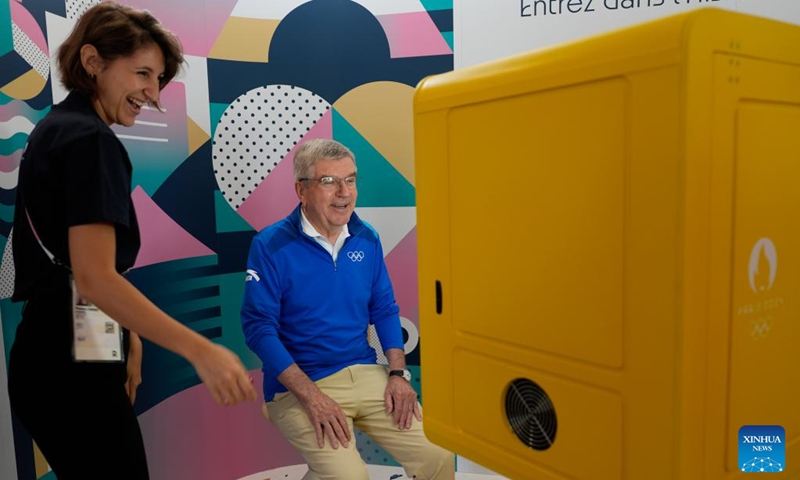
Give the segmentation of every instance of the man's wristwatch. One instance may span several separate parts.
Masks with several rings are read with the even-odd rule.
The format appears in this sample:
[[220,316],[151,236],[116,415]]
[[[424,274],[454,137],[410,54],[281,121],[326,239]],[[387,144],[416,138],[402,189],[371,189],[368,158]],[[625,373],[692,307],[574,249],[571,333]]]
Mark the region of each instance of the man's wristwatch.
[[411,381],[411,375],[410,371],[406,369],[401,369],[403,370],[390,370],[388,375],[391,377],[392,376],[398,376],[404,379],[408,382],[410,383]]

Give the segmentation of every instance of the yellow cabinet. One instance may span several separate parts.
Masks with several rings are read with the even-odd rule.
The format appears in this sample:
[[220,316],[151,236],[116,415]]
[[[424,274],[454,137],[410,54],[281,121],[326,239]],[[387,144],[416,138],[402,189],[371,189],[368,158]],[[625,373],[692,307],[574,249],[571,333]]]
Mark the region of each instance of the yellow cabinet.
[[785,430],[785,469],[769,478],[797,478],[800,474],[800,27],[721,10],[702,9],[544,50],[524,54],[428,78],[419,84],[414,100],[422,370],[426,432],[431,440],[511,478],[546,480],[731,479],[744,475],[739,460],[739,428],[746,425],[781,425]]

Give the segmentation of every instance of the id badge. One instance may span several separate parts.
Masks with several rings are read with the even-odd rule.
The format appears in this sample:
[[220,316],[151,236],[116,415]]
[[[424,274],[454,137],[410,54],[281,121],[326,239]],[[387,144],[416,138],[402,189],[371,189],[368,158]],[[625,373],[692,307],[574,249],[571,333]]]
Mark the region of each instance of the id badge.
[[72,291],[73,350],[73,360],[77,362],[109,362],[114,363],[123,362],[124,357],[122,329],[118,323],[94,305],[79,296],[74,279],[70,276]]

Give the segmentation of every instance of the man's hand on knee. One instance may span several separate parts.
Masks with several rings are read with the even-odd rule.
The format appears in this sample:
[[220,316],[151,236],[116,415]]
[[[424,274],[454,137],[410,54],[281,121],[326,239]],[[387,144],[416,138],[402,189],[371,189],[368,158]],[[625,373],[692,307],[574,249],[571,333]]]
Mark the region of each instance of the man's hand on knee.
[[333,449],[337,449],[340,443],[347,449],[351,440],[351,434],[345,413],[335,401],[318,389],[317,392],[309,396],[303,403],[304,407],[309,419],[315,428],[317,440],[319,448],[323,448],[326,434]]
[[394,376],[389,379],[384,396],[387,412],[393,415],[393,421],[401,430],[410,429],[414,417],[420,422],[422,418],[417,400],[417,396],[416,392],[407,381],[399,377]]

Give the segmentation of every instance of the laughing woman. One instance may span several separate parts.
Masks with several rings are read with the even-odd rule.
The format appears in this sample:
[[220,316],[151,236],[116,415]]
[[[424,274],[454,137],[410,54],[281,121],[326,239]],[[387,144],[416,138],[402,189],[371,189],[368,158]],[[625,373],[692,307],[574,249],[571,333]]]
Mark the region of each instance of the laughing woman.
[[[175,76],[184,60],[179,41],[149,13],[109,2],[96,5],[84,14],[58,52],[59,72],[63,85],[71,92],[32,130],[20,167],[14,223],[13,250],[16,273],[13,301],[26,301],[9,360],[9,393],[13,411],[36,442],[59,480],[149,479],[141,432],[132,406],[141,363],[141,342],[135,332],[189,360],[219,405],[229,405],[256,397],[246,370],[237,356],[172,319],[147,299],[121,275],[134,264],[140,244],[138,224],[131,198],[132,167],[126,150],[109,126],[115,124],[131,126],[145,104],[159,109],[159,93]],[[93,325],[101,328],[96,337],[91,333]]]

